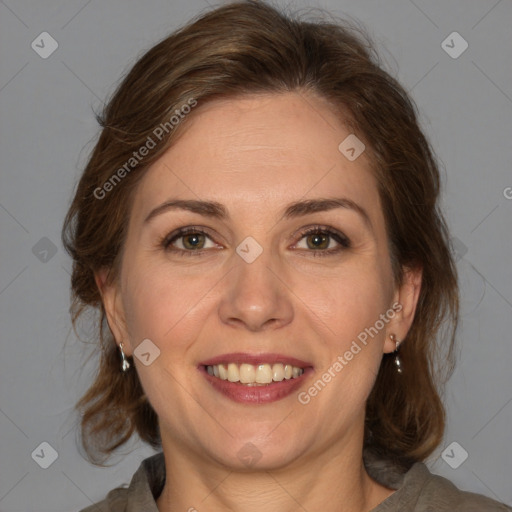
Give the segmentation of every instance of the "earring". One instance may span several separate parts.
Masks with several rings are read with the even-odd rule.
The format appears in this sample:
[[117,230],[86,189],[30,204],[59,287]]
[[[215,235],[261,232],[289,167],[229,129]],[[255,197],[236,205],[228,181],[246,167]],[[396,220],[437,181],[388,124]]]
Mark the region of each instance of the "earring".
[[122,341],[119,345],[119,347],[121,355],[121,362],[122,360],[121,368],[123,372],[125,372],[130,368],[130,364],[127,359],[124,353],[123,348],[123,344]]
[[[397,373],[401,374],[402,372],[402,364],[398,354],[396,354],[395,359],[395,364],[397,368]],[[397,352],[401,343],[402,342],[397,339],[395,334],[390,334],[390,338],[396,345],[395,350],[395,354]]]

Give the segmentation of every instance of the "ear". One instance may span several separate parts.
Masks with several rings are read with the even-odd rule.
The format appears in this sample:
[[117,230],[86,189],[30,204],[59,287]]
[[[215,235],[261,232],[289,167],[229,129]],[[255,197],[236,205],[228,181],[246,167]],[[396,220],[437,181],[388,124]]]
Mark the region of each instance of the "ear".
[[422,269],[419,267],[415,268],[403,268],[403,277],[401,285],[395,291],[392,308],[396,313],[390,320],[387,326],[386,333],[386,339],[384,345],[384,353],[389,353],[396,350],[396,344],[388,337],[393,333],[399,341],[403,341],[406,337],[413,322],[420,293],[422,281]]
[[95,281],[100,293],[105,311],[109,327],[115,339],[116,344],[123,342],[123,349],[126,355],[130,356],[133,352],[127,332],[124,309],[118,288],[118,284],[109,280],[109,275],[110,269],[106,268],[102,268],[94,274]]

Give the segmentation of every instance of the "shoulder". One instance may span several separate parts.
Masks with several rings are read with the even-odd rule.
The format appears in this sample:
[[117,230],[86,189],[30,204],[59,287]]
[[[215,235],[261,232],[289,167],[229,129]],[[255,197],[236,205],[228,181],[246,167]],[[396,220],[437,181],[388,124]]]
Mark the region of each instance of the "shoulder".
[[[410,476],[409,481],[413,490],[417,492],[417,506],[414,510],[429,512],[445,511],[468,512],[512,512],[512,508],[504,504],[482,495],[462,490],[457,487],[449,480],[443,477],[431,473],[425,464],[421,463],[416,463],[409,471]],[[420,486],[415,484],[420,482]],[[407,481],[404,482],[407,487]]]
[[127,512],[127,504],[128,500],[126,495],[127,489],[123,488],[116,488],[109,492],[105,499],[101,501],[91,505],[79,511],[80,512]]
[[399,511],[416,512],[512,512],[512,508],[504,504],[482,495],[462,490],[457,487],[448,479],[432,473],[424,463],[418,462],[411,464],[408,470],[400,469],[394,462],[367,455],[365,459],[366,469],[372,478],[383,485],[396,491],[370,512],[395,512]]
[[86,508],[79,512],[130,512],[135,511],[158,512],[155,500],[159,495],[163,487],[165,480],[165,465],[163,453],[158,453],[142,461],[139,467],[133,476],[128,487],[119,487],[112,490],[108,493],[105,499]]

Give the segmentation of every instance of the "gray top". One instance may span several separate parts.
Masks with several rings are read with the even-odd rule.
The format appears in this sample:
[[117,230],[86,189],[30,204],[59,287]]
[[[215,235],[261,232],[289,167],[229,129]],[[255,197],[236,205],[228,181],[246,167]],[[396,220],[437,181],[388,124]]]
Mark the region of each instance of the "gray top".
[[[369,475],[383,485],[397,491],[369,512],[512,512],[512,508],[484,496],[459,490],[449,480],[431,473],[424,463],[414,463],[406,473],[401,473],[391,464],[385,461],[373,460],[365,458],[365,465]],[[97,504],[88,507],[79,512],[159,512],[155,501],[162,491],[165,481],[165,464],[163,452],[143,460],[127,488],[117,488],[109,492],[106,499]]]

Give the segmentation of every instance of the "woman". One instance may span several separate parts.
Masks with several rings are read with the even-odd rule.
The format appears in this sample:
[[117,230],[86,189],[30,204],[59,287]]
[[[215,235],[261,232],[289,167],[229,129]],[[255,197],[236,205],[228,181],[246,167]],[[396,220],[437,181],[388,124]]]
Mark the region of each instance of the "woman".
[[[63,240],[73,259],[74,321],[87,306],[100,311],[99,338],[102,348],[98,377],[81,400],[83,444],[93,463],[101,460],[136,434],[162,452],[143,461],[128,488],[113,490],[103,502],[86,509],[116,511],[245,510],[376,512],[393,511],[511,510],[485,497],[456,489],[448,480],[431,474],[423,462],[442,441],[444,417],[435,362],[444,359],[446,376],[450,373],[458,307],[456,276],[443,217],[438,209],[439,175],[433,154],[417,123],[414,108],[401,86],[379,67],[371,46],[354,27],[289,19],[263,2],[240,2],[220,7],[181,29],[148,51],[127,75],[101,117],[102,133],[81,179],[64,225]],[[435,341],[441,324],[451,325],[447,339]]]

